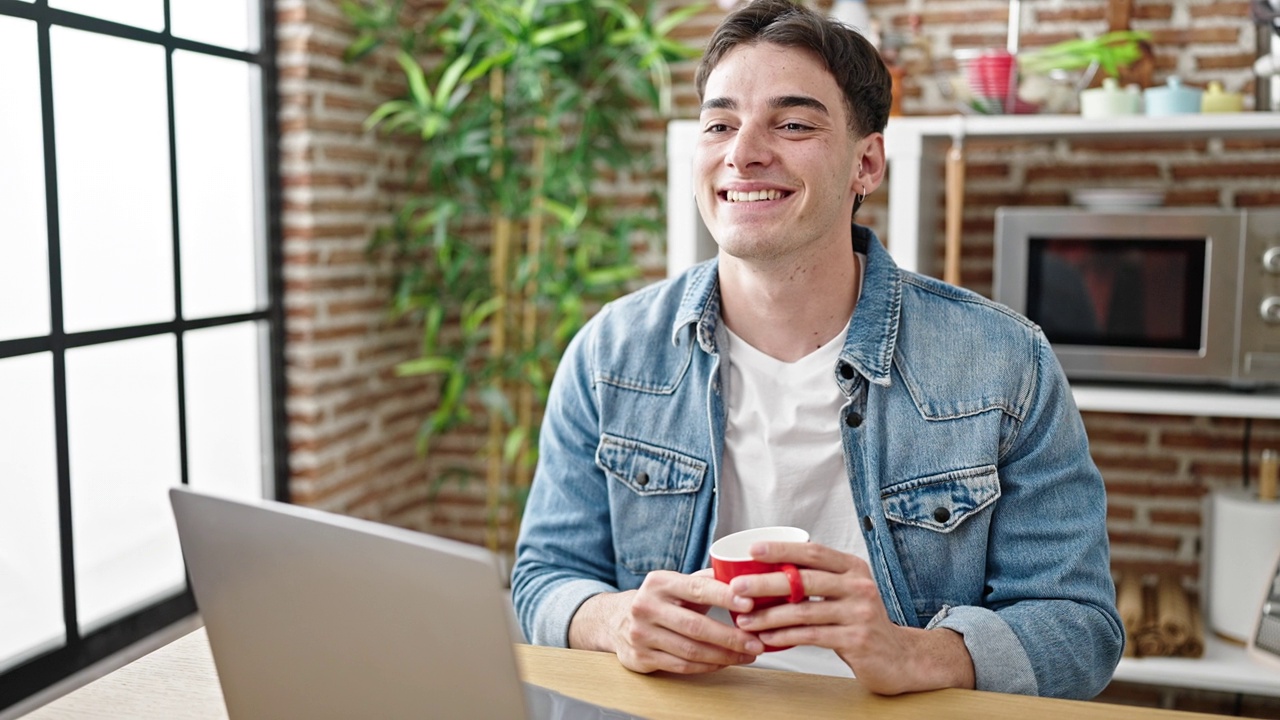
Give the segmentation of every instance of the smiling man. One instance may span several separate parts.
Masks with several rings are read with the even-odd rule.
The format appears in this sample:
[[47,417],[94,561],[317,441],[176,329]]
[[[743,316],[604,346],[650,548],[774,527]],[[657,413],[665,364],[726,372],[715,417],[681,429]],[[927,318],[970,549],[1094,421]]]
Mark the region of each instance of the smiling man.
[[[758,0],[730,14],[714,34],[697,74],[702,129],[693,167],[698,206],[719,247],[718,258],[608,305],[576,336],[559,368],[546,409],[539,464],[525,514],[513,577],[514,598],[523,629],[532,642],[609,651],[631,670],[698,673],[746,663],[855,676],[873,692],[888,694],[953,687],[1079,698],[1094,696],[1108,683],[1124,644],[1109,571],[1104,489],[1065,379],[1040,329],[1014,313],[966,290],[898,269],[873,233],[853,222],[859,205],[884,179],[883,131],[890,101],[890,77],[876,51],[855,31],[785,0]],[[789,594],[785,573],[737,577],[726,585],[706,570],[710,542],[740,529],[790,524],[810,531],[810,543],[760,543],[751,551],[758,560],[796,564],[809,602],[753,610],[753,598]],[[798,647],[764,655],[764,645]]]

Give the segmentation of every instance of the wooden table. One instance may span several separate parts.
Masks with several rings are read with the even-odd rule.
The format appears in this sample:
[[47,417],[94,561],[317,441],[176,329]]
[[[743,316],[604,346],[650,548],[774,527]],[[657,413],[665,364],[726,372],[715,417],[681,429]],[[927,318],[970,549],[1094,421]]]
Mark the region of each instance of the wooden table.
[[[1057,718],[1184,720],[1214,716],[1155,709],[958,690],[947,690],[894,697],[877,696],[865,690],[856,680],[740,667],[700,676],[640,675],[623,669],[613,655],[573,650],[517,645],[517,655],[524,680],[574,697],[655,720],[767,717],[842,718],[981,718],[985,720],[1053,720]],[[227,716],[204,631],[200,629],[106,676],[28,714],[24,720],[116,718],[180,720],[225,720]]]

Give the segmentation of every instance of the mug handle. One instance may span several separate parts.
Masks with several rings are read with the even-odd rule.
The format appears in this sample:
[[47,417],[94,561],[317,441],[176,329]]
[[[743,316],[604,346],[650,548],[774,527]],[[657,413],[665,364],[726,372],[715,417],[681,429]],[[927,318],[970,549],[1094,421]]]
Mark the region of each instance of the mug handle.
[[790,587],[790,593],[788,598],[788,602],[794,604],[802,601],[807,597],[799,569],[794,564],[784,563],[781,567],[782,572],[787,576]]

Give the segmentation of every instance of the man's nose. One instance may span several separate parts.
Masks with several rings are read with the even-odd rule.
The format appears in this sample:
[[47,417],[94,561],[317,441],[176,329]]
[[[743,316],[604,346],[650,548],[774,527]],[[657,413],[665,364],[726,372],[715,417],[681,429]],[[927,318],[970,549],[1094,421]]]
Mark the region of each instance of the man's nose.
[[771,161],[772,153],[767,131],[759,128],[743,127],[738,130],[726,157],[726,164],[739,170],[743,170],[752,165],[766,165]]

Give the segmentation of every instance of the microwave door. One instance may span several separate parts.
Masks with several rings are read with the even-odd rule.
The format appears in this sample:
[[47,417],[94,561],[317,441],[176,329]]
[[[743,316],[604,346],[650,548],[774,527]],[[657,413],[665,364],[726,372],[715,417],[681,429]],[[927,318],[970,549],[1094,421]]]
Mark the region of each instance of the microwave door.
[[1196,222],[1172,212],[1133,214],[1061,211],[1013,213],[997,219],[996,297],[1041,326],[1071,379],[1213,382],[1232,381],[1237,362],[1235,358],[1241,223],[1238,216],[1216,212],[1206,220],[1203,213],[1195,214]]

